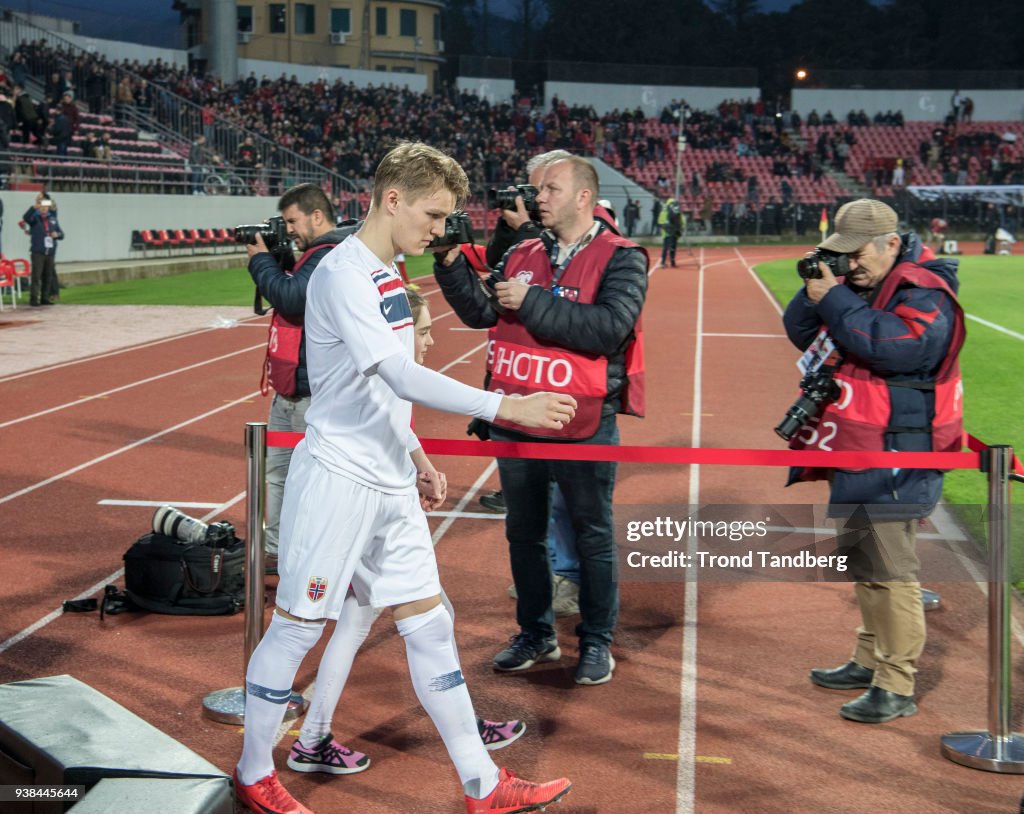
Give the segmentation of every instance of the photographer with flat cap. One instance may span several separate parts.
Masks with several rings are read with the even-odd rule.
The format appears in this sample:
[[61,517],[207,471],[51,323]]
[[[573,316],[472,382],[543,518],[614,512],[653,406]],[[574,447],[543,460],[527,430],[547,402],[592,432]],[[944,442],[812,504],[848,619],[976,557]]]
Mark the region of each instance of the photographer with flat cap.
[[[800,262],[805,285],[789,303],[783,318],[787,335],[813,367],[812,355],[829,359],[836,388],[791,440],[790,448],[834,451],[960,451],[962,427],[962,391],[958,358],[965,336],[964,315],[957,301],[957,261],[936,258],[914,233],[899,234],[897,212],[878,200],[862,199],[845,204],[836,214],[835,233],[818,246],[819,252]],[[840,707],[842,718],[867,723],[880,723],[915,714],[915,675],[926,637],[916,546],[917,523],[932,512],[941,494],[943,473],[937,469],[793,469],[789,482],[827,478],[830,484],[829,516],[836,519],[838,545],[849,557],[861,619],[851,660],[835,669],[813,668],[809,674],[814,685],[837,690],[866,689],[864,694]]]
[[[505,255],[488,284],[482,286],[458,250],[439,257],[434,271],[446,300],[469,328],[489,328],[487,390],[524,397],[541,388],[575,396],[578,406],[574,424],[564,432],[524,431],[500,420],[490,423],[490,438],[495,441],[539,441],[547,443],[618,444],[617,413],[644,415],[642,346],[639,320],[647,289],[647,257],[643,249],[619,235],[614,227],[595,215],[599,180],[591,162],[572,156],[546,164],[536,201],[544,231],[539,238],[521,241]],[[498,458],[499,473],[507,507],[506,535],[517,598],[516,622],[520,630],[492,662],[496,671],[513,672],[561,658],[554,626],[552,574],[547,542],[552,497],[549,481],[556,481],[576,535],[580,580],[579,601],[581,621],[576,630],[580,646],[575,681],[586,686],[611,681],[615,663],[610,650],[619,607],[617,554],[611,514],[617,464],[610,462]]]
[[[307,287],[313,271],[326,254],[353,231],[354,227],[336,230],[334,211],[325,193],[315,184],[305,183],[287,190],[278,202],[278,208],[289,236],[302,253],[291,270],[285,270],[268,248],[261,233],[257,232],[254,242],[245,246],[250,259],[248,269],[260,293],[274,308],[264,374],[275,392],[269,413],[268,430],[274,432],[306,432],[305,414],[309,406],[311,392],[306,366],[305,334],[303,326]],[[285,482],[292,454],[291,448],[268,447],[266,459],[267,497],[265,549],[267,573],[276,573],[278,550],[279,522]]]

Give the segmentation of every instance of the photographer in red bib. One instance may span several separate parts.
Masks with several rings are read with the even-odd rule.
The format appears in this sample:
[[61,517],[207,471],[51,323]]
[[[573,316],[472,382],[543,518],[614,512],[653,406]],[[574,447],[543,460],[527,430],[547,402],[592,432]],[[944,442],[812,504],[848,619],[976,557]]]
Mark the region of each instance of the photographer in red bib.
[[[274,432],[306,432],[305,415],[310,403],[310,387],[306,364],[305,336],[303,326],[307,287],[313,271],[326,254],[352,232],[354,228],[336,230],[334,210],[322,189],[313,184],[300,184],[286,191],[277,204],[289,236],[301,254],[292,268],[285,270],[272,253],[260,232],[255,233],[252,243],[246,246],[249,257],[248,271],[261,294],[274,308],[269,334],[263,386],[265,395],[267,380],[274,390],[267,429]],[[267,450],[267,507],[265,547],[267,571],[276,574],[278,551],[279,522],[285,482],[292,454],[291,448],[272,446]]]
[[[507,252],[490,280],[481,282],[457,249],[439,258],[435,271],[445,298],[467,326],[491,329],[487,358],[488,390],[507,395],[527,395],[544,390],[571,394],[579,404],[575,421],[565,432],[532,431],[527,434],[500,420],[491,422],[490,436],[493,441],[540,441],[554,443],[619,444],[617,413],[643,415],[643,362],[639,320],[647,289],[647,257],[645,251],[593,216],[598,194],[598,176],[588,160],[572,156],[546,165],[536,200],[544,230],[541,237],[522,241]],[[561,654],[553,623],[551,570],[546,541],[550,514],[550,480],[557,482],[576,533],[580,567],[577,684],[601,684],[610,681],[615,664],[610,649],[618,613],[618,566],[612,519],[612,499],[616,473],[616,463],[498,458],[499,471],[507,508],[506,533],[517,600],[518,633],[494,659],[493,668],[504,673],[528,669],[538,662],[558,660]]]
[[[791,449],[889,451],[960,451],[962,428],[962,389],[957,358],[965,338],[964,315],[957,301],[957,261],[936,258],[914,233],[899,234],[897,212],[879,200],[861,199],[845,204],[836,214],[835,233],[818,246],[818,252],[801,261],[799,268],[806,284],[789,303],[783,318],[788,338],[802,351],[818,349],[817,357],[825,359],[834,382],[815,386],[814,353],[808,354],[803,396],[787,417],[787,421],[801,404],[815,403],[818,415],[790,424]],[[915,714],[915,675],[926,637],[916,546],[917,523],[932,512],[941,494],[943,473],[935,469],[798,469],[791,472],[790,482],[827,478],[830,483],[829,516],[836,519],[838,544],[849,557],[862,621],[851,660],[836,669],[812,668],[810,678],[816,685],[835,690],[866,689],[864,694],[840,707],[842,718],[867,723],[880,723]]]

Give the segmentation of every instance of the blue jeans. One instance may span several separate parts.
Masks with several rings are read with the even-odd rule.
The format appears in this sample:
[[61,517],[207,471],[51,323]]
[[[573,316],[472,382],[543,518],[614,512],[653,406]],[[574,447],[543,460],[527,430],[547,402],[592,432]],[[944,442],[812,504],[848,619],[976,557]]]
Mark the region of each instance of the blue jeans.
[[551,561],[551,568],[555,575],[567,578],[578,585],[580,581],[580,571],[579,558],[576,545],[576,537],[571,517],[566,506],[564,497],[556,482],[551,487],[551,517],[549,525],[547,540]]
[[[518,595],[516,617],[520,630],[540,638],[554,636],[551,565],[547,541],[552,499],[550,480],[556,481],[562,495],[576,538],[579,561],[581,623],[575,628],[581,642],[611,643],[618,612],[618,564],[613,529],[612,502],[617,466],[614,462],[568,461],[498,458],[498,466],[507,509],[506,528],[511,568]],[[584,441],[555,443],[603,444],[618,445],[619,435],[615,415],[603,418],[594,437]],[[534,441],[539,440],[492,426],[491,439],[497,441]]]

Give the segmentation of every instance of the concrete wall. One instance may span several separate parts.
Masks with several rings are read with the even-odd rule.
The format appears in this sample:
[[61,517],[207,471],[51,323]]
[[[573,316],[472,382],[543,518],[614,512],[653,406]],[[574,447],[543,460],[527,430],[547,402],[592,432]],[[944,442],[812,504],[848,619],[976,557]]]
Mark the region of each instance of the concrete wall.
[[591,83],[547,82],[545,86],[545,97],[550,105],[551,97],[556,96],[570,105],[592,105],[600,116],[615,110],[633,110],[639,107],[647,117],[660,115],[662,109],[674,100],[684,100],[692,109],[705,110],[716,108],[723,100],[730,99],[743,100],[760,98],[760,90],[755,87],[712,87],[617,85]]
[[[58,244],[57,262],[118,260],[131,257],[130,241],[132,230],[160,228],[213,228],[258,223],[276,214],[276,198],[200,196],[63,193],[53,194],[65,239]],[[29,239],[16,225],[34,201],[36,192],[4,192],[1,196],[4,208],[2,251],[6,257],[29,257]]]
[[302,84],[323,79],[329,83],[340,80],[346,83],[351,82],[360,87],[392,85],[401,88],[407,88],[416,93],[424,93],[427,89],[427,77],[422,74],[408,74],[294,64],[262,60],[240,59],[238,63],[238,75],[242,78],[248,77],[252,71],[259,80],[265,76],[273,81],[283,75],[289,78],[294,74]]
[[456,91],[474,93],[492,105],[511,102],[515,87],[514,80],[510,79],[478,78],[470,77],[456,77]]
[[[906,121],[935,121],[944,119],[951,109],[952,89],[942,90],[796,89],[792,91],[791,100],[792,108],[805,118],[813,108],[821,115],[830,110],[837,119],[844,120],[849,111],[863,109],[870,118],[880,112],[901,110]],[[961,89],[961,95],[972,99],[974,106],[973,118],[977,121],[1019,121],[1024,119],[1024,90],[981,90]]]

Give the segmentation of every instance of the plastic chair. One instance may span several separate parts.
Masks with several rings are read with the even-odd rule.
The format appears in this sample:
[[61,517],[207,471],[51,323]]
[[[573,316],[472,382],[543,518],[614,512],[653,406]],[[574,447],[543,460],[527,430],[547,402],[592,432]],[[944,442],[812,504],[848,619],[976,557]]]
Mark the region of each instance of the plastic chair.
[[14,267],[12,262],[8,260],[0,260],[0,311],[3,311],[3,289],[6,288],[10,289],[12,308],[17,309],[17,303],[16,286],[14,280]]

